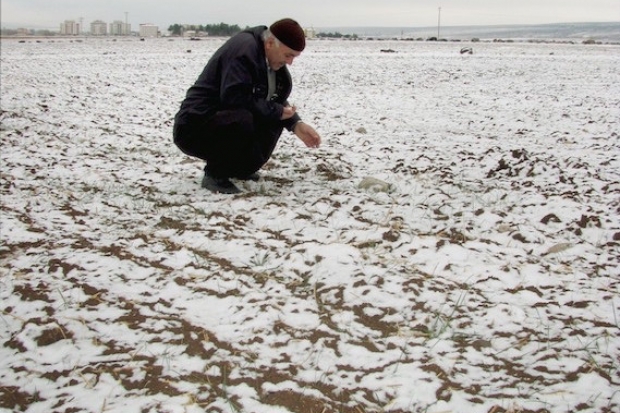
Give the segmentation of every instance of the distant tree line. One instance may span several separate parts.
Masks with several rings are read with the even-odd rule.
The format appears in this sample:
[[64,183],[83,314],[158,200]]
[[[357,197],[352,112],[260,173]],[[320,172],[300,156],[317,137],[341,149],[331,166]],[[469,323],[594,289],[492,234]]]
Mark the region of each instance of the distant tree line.
[[184,32],[189,31],[204,32],[208,34],[208,36],[231,36],[243,30],[237,25],[230,25],[223,23],[218,24],[196,25],[186,25],[174,24],[168,27],[168,31],[173,35],[181,36]]
[[[209,36],[224,37],[231,36],[243,30],[239,25],[231,25],[224,23],[220,23],[218,24],[196,25],[188,25],[174,24],[169,26],[168,30],[171,35],[176,36],[182,36],[185,32],[190,31],[206,33]],[[343,34],[339,32],[329,32],[327,33],[321,32],[316,35],[319,38],[348,39],[358,39],[358,34]],[[249,28],[247,25],[245,29]]]
[[[29,29],[27,34],[33,36],[52,36],[60,34],[56,31],[48,30],[39,30]],[[14,36],[20,34],[20,30],[14,29],[10,29],[2,28],[0,32],[1,36]]]
[[319,38],[334,38],[338,39],[342,38],[347,39],[358,39],[358,35],[356,34],[351,34],[353,35],[348,34],[344,35],[342,33],[338,32],[333,33],[331,32],[327,33],[321,32],[316,35]]

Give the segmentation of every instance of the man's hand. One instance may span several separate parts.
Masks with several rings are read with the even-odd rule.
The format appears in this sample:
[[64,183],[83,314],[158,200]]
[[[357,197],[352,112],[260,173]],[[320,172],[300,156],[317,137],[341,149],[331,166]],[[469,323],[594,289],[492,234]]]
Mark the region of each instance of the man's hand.
[[319,134],[315,130],[313,127],[300,121],[296,125],[294,129],[294,133],[307,147],[312,148],[318,148],[321,143],[321,138]]
[[284,106],[283,109],[281,117],[281,120],[284,120],[289,119],[295,115],[296,111],[296,107],[294,106]]

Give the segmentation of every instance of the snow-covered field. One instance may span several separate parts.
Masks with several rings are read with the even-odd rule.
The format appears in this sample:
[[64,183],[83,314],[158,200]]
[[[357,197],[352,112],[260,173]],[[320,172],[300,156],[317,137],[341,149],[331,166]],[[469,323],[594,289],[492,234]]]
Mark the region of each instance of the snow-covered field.
[[[245,192],[235,196],[211,194],[200,188],[202,162],[184,156],[171,142],[172,119],[183,96],[221,40],[108,40],[19,42],[2,39],[1,84],[0,410],[36,412],[245,412],[249,413],[492,412],[619,412],[620,401],[620,48],[607,46],[464,43],[313,41],[291,68],[296,86],[291,100],[324,137],[323,147],[310,151],[286,131],[258,183],[239,183]],[[460,55],[463,46],[474,46],[474,55]]]

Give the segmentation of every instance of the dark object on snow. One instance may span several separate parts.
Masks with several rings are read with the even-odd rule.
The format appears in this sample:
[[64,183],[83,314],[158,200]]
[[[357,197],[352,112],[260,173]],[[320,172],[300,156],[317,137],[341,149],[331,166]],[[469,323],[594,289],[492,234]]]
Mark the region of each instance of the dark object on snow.
[[384,53],[396,53],[396,51],[392,49],[381,49],[381,52]]
[[469,47],[465,47],[460,50],[460,54],[473,54],[473,48]]

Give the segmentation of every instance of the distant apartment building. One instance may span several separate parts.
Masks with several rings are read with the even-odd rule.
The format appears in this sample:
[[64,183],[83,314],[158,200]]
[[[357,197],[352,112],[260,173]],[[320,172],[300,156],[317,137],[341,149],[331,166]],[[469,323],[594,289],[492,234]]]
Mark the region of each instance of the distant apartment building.
[[127,36],[131,34],[131,25],[119,20],[117,20],[109,24],[109,29],[110,35],[115,36]]
[[306,38],[312,39],[316,38],[316,31],[313,26],[312,28],[304,28],[304,31]]
[[80,35],[81,31],[80,23],[77,22],[73,20],[66,20],[66,21],[60,24],[60,34],[63,35]]
[[158,37],[158,33],[159,31],[158,26],[151,24],[140,24],[140,28],[139,33],[140,37]]
[[96,20],[91,23],[91,27],[90,31],[91,35],[96,36],[103,36],[107,35],[107,24],[104,22],[100,20]]

